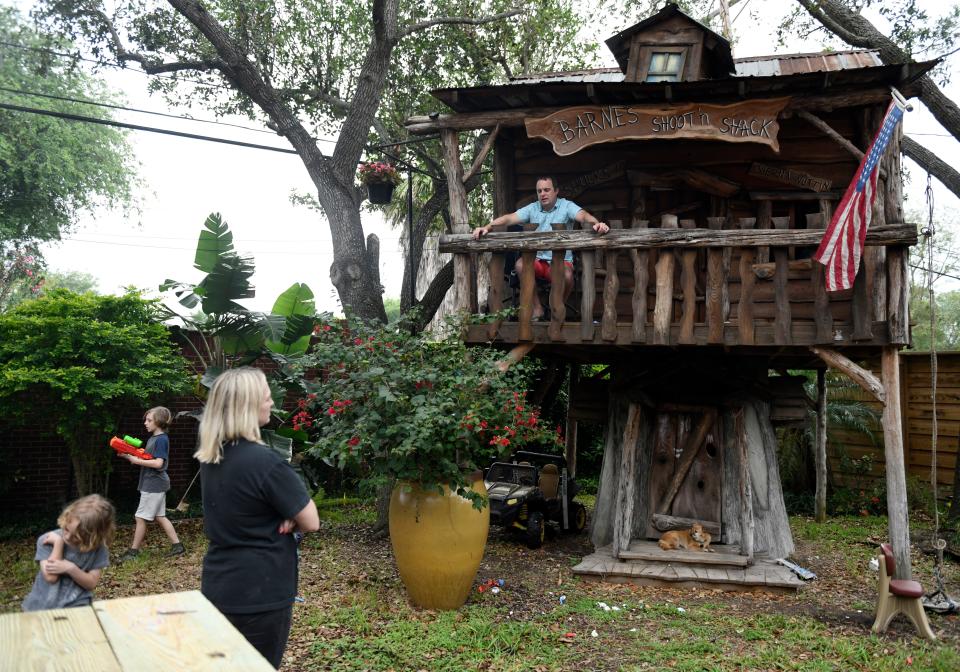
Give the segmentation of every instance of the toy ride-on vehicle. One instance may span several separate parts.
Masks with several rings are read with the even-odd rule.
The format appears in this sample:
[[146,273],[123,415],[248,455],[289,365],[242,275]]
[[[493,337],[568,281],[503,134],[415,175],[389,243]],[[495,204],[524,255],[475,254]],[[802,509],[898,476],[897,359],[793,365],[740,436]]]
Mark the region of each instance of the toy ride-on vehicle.
[[488,469],[484,478],[489,500],[491,524],[496,525],[522,533],[528,546],[533,549],[540,547],[545,539],[546,528],[549,523],[556,523],[563,532],[580,532],[586,527],[586,510],[583,504],[573,500],[578,491],[577,483],[568,475],[565,458],[561,456],[525,451],[519,451],[512,455],[509,462],[494,462]]

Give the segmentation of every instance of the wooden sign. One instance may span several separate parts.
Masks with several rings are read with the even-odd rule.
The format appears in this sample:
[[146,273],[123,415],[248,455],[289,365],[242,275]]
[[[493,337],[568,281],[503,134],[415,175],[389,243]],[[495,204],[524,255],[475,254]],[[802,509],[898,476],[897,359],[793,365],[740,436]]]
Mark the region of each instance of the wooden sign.
[[808,173],[801,171],[754,162],[751,166],[748,174],[809,189],[815,192],[824,192],[830,190],[832,184],[830,180],[819,178]]
[[550,141],[557,155],[568,156],[592,145],[623,140],[695,139],[762,143],[779,152],[778,133],[779,129],[778,116],[790,99],[784,98],[745,101],[728,105],[719,105],[691,103],[672,106],[586,106],[567,108],[542,118],[525,119],[528,137],[542,137]]

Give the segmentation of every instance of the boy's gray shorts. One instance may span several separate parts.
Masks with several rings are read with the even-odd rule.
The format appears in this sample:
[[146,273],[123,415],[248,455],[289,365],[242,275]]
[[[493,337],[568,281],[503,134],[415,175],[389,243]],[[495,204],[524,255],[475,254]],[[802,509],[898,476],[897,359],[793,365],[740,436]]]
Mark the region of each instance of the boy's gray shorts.
[[151,492],[141,492],[140,501],[135,516],[148,521],[152,521],[157,517],[166,517],[166,492],[153,493]]

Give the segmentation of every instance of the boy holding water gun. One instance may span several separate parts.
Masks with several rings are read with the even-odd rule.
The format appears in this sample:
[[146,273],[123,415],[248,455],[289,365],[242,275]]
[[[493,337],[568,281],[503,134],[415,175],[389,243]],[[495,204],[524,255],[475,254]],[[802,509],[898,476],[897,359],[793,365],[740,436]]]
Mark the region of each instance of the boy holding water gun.
[[170,481],[167,471],[169,451],[169,441],[166,431],[172,420],[172,413],[166,407],[156,407],[147,411],[144,416],[144,425],[150,436],[144,449],[153,459],[145,459],[126,453],[118,453],[118,456],[141,468],[138,486],[140,493],[140,501],[135,516],[136,526],[131,547],[117,560],[121,563],[137,557],[146,534],[148,521],[156,521],[169,538],[172,545],[166,557],[171,557],[183,554],[185,550],[172,524],[166,516],[166,493],[170,488]]

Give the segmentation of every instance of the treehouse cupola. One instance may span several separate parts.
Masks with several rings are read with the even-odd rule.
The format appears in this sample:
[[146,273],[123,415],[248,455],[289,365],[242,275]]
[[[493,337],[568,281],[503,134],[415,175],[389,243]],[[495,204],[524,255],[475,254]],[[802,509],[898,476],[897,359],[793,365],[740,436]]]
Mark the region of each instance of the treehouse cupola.
[[[575,472],[577,422],[602,422],[605,428],[604,458],[591,534],[601,558],[578,574],[792,587],[775,566],[757,572],[755,565],[789,555],[794,550],[779,477],[775,424],[805,421],[810,400],[788,369],[844,368],[884,403],[888,505],[897,567],[910,572],[896,352],[910,342],[908,252],[918,233],[903,217],[899,129],[881,156],[859,270],[849,288],[827,293],[823,266],[811,258],[884,119],[893,88],[910,97],[935,62],[884,63],[870,50],[732,58],[729,42],[672,5],[606,40],[620,67],[524,75],[503,84],[440,89],[431,93],[451,110],[407,120],[411,134],[440,134],[449,195],[451,233],[440,237],[439,251],[453,255],[453,308],[489,317],[464,329],[464,339],[510,350],[513,360],[526,355],[542,358],[559,381],[570,366],[567,463]],[[607,235],[555,225],[553,231],[502,231],[475,240],[470,234],[467,186],[492,152],[492,217],[510,213],[533,201],[538,176],[555,175],[561,195],[609,224]],[[677,555],[665,559],[655,542],[662,531],[688,526],[697,520],[713,535],[718,554],[694,553],[689,572],[679,575]],[[564,263],[552,263],[549,283],[534,278],[534,256],[540,251],[559,261],[572,250],[574,289],[564,293]],[[542,320],[533,320],[534,295],[549,309]],[[585,363],[600,365],[599,374],[577,377]],[[882,377],[852,363],[882,363]],[[460,143],[460,132],[478,132],[478,142]],[[461,146],[480,147],[464,164]],[[675,564],[669,572],[654,568],[658,560]],[[708,554],[718,574],[701,569]],[[826,397],[821,374],[818,404]],[[825,499],[825,477],[816,494]]]
[[626,82],[685,82],[729,77],[734,74],[735,68],[728,40],[686,15],[674,4],[668,4],[656,14],[626,29],[606,40],[606,44],[615,57]]

